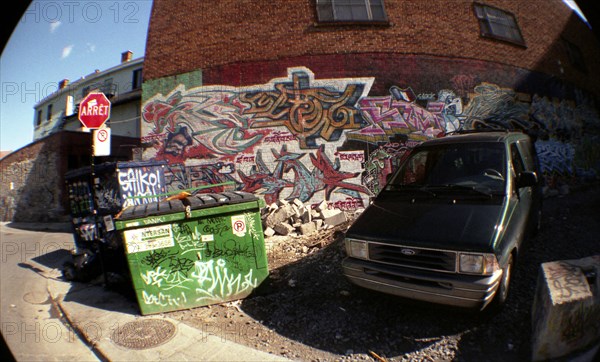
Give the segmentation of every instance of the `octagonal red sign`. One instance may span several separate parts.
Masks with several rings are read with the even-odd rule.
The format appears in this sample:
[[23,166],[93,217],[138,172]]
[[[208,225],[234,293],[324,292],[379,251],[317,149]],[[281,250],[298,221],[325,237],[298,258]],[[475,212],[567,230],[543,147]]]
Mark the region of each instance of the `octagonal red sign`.
[[90,129],[98,129],[109,119],[111,104],[107,97],[102,93],[98,92],[89,93],[80,103],[78,117],[81,123],[86,127]]

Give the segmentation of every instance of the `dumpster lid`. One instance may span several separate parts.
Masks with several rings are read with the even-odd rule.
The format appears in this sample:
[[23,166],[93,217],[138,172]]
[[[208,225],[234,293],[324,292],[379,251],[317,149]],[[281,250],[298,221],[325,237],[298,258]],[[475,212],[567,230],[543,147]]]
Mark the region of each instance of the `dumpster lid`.
[[126,207],[118,218],[120,220],[126,220],[146,217],[185,212],[185,207],[181,200],[171,200],[167,201],[162,201]]
[[231,192],[211,193],[199,194],[188,197],[182,200],[175,199],[175,200],[155,202],[127,207],[118,218],[120,220],[126,220],[183,212],[185,212],[186,206],[190,206],[190,210],[195,210],[225,205],[239,204],[240,203],[257,201],[258,197],[251,193],[236,191]]
[[250,193],[238,191],[230,191],[232,192],[211,193],[207,193],[188,196],[184,201],[185,204],[189,205],[192,210],[196,210],[206,208],[224,205],[228,205],[254,201],[258,200],[257,196]]

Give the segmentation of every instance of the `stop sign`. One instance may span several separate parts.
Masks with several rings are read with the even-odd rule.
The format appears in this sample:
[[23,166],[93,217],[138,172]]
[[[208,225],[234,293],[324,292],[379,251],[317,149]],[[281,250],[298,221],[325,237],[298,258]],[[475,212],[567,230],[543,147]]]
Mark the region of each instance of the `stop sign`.
[[102,93],[94,92],[89,94],[80,102],[78,116],[81,123],[86,127],[90,129],[98,129],[110,118],[110,106],[111,104],[107,97]]

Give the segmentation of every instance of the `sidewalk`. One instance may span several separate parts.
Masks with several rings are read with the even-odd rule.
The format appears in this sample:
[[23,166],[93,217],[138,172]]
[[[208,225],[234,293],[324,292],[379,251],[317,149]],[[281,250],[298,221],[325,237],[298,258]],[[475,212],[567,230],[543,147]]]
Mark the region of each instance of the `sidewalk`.
[[[174,361],[285,361],[286,359],[250,348],[203,332],[178,321],[159,315],[141,316],[136,305],[122,295],[100,286],[78,283],[70,283],[51,278],[48,282],[48,292],[66,320],[101,360],[116,361]],[[153,347],[142,349],[140,347],[155,345],[163,340],[165,341]],[[165,335],[170,332],[174,332],[173,336]],[[130,348],[122,345],[131,345],[136,347]]]
[[63,282],[57,278],[48,280],[48,292],[66,320],[101,360],[116,361],[159,361],[164,360],[193,361],[286,361],[284,358],[256,350],[201,331],[176,320],[159,315],[141,316],[136,304],[122,295],[102,287],[88,284]]

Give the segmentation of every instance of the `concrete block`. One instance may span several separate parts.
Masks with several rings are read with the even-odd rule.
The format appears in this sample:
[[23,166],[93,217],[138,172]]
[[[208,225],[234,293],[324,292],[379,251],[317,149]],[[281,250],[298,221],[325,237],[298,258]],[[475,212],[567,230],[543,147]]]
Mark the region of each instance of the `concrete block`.
[[312,215],[309,209],[304,208],[301,216],[301,219],[303,223],[307,223],[312,222]]
[[284,236],[289,234],[293,232],[294,231],[294,227],[288,223],[284,222],[283,222],[274,226],[273,229],[279,234]]
[[[600,342],[599,327],[600,323],[600,261],[600,255],[577,260],[557,261],[541,264],[532,311],[532,361],[539,361],[564,357],[590,349]],[[596,275],[588,279],[588,276]]]
[[315,226],[316,224],[316,229],[319,230],[323,227],[323,220],[321,219],[316,219],[315,221],[314,219]]
[[295,217],[300,218],[302,213],[301,212],[299,207],[295,204],[291,204],[292,209]]
[[274,226],[278,224],[288,220],[293,214],[294,216],[294,211],[292,207],[288,204],[284,206],[282,206],[266,217],[265,222],[265,227],[269,227],[274,228]]
[[275,235],[275,230],[272,228],[268,227],[264,229],[264,234],[266,237],[270,237],[274,235]]
[[347,221],[347,220],[346,216],[344,212],[340,210],[335,209],[333,210],[326,210],[322,211],[322,215],[324,223],[331,226],[336,226],[341,224]]
[[317,231],[316,226],[316,224],[312,222],[308,222],[310,223],[307,223],[300,225],[299,230],[302,236],[303,235],[308,235],[316,232]]

